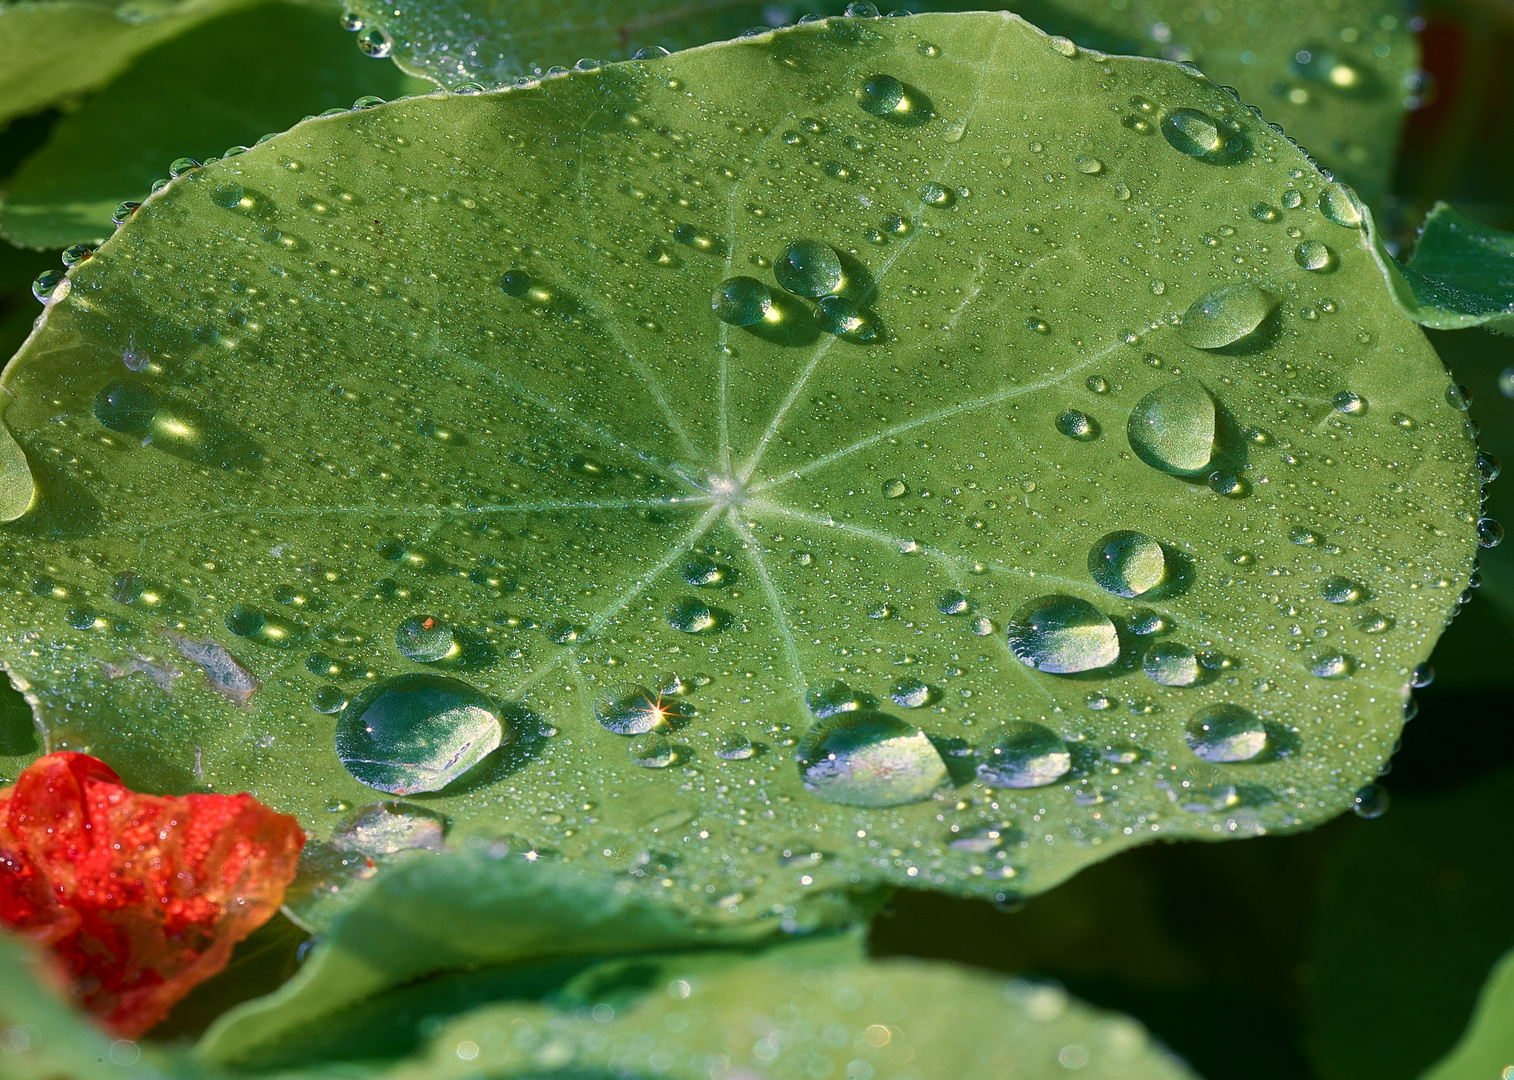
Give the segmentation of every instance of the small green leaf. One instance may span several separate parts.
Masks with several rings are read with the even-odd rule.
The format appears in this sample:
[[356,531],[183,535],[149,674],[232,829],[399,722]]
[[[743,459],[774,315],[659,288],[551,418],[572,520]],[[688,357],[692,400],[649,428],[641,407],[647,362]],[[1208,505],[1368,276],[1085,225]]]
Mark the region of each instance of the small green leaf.
[[413,82],[390,65],[374,65],[352,50],[331,9],[267,3],[211,19],[140,55],[129,69],[55,126],[46,144],[26,160],[12,179],[0,209],[0,229],[12,242],[38,248],[59,248],[78,243],[97,243],[113,231],[112,213],[123,200],[144,200],[154,179],[167,177],[171,160],[183,158],[205,160],[328,108],[347,107],[365,94],[393,98],[413,88]]
[[1418,323],[1435,329],[1452,330],[1482,326],[1514,337],[1514,235],[1482,224],[1440,201],[1426,218],[1406,265],[1397,263],[1383,250],[1377,257],[1403,311]]
[[639,896],[629,896],[610,882],[549,861],[528,861],[515,854],[507,858],[472,851],[412,858],[382,875],[338,918],[297,975],[272,995],[242,1005],[221,1017],[201,1041],[199,1052],[206,1060],[246,1067],[301,1060],[303,1046],[331,1042],[333,1018],[369,997],[433,973],[568,958],[727,944],[778,932],[758,925],[719,930],[699,926]]
[[714,957],[639,958],[605,964],[578,977],[552,1005],[511,1002],[488,1006],[446,1022],[424,1055],[396,1066],[393,1080],[441,1080],[477,1076],[605,1075],[701,1080],[715,1074],[797,1080],[823,1075],[861,1080],[1001,1080],[1004,1076],[1052,1077],[1087,1068],[1092,1075],[1117,1075],[1139,1080],[1192,1078],[1188,1068],[1148,1036],[1138,1022],[1072,1001],[1060,987],[1010,980],[949,965],[900,960],[877,962],[847,956],[846,941],[824,941],[785,946],[753,959]]
[[0,5],[0,123],[71,99],[102,86],[123,71],[137,55],[207,19],[253,0],[126,0],[118,4],[85,0],[39,0]]
[[[1304,827],[1339,814],[1392,751],[1410,672],[1425,658],[1470,575],[1480,491],[1473,446],[1439,360],[1395,307],[1373,260],[1357,202],[1219,87],[1171,63],[1090,55],[1000,14],[845,20],[545,81],[536,89],[419,98],[314,121],[172,183],[51,294],[45,323],[5,372],[9,425],[37,475],[36,506],[6,529],[1,659],[30,682],[49,747],[89,747],[140,788],[251,791],[324,838],[349,810],[391,795],[449,817],[453,840],[537,844],[708,920],[832,919],[838,897],[888,883],[1006,898],[1047,889],[1091,862],[1152,837],[1216,839]],[[1133,98],[1146,103],[1144,128],[1122,123]]]
[[1514,1067],[1514,950],[1504,956],[1494,968],[1483,988],[1468,1029],[1453,1051],[1424,1074],[1423,1080],[1487,1080],[1507,1076]]
[[[1041,29],[1093,50],[1194,62],[1217,83],[1232,86],[1368,200],[1373,203],[1387,188],[1406,105],[1417,103],[1420,84],[1418,47],[1399,5],[1376,0],[1280,5],[1271,0],[1251,0],[1199,7],[1184,0],[1156,0],[1114,4],[1104,0],[1026,0],[1015,11]],[[777,5],[737,0],[645,0],[633,6],[597,0],[438,0],[348,0],[349,24],[358,27],[359,45],[371,55],[391,56],[405,69],[449,87],[469,82],[492,86],[590,58],[600,61],[624,59],[643,47],[682,49],[813,13],[838,14],[844,5],[836,0],[809,0]],[[969,4],[934,2],[918,5],[934,12],[972,9]],[[1124,108],[1128,124],[1152,119],[1137,108]]]

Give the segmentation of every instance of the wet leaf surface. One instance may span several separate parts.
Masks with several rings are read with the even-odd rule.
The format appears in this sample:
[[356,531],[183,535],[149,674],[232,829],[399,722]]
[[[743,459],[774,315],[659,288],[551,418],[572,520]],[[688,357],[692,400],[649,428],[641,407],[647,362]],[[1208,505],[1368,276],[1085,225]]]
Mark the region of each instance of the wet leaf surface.
[[1441,201],[1429,212],[1406,264],[1383,264],[1404,312],[1423,325],[1444,331],[1484,326],[1507,335],[1514,335],[1514,235],[1482,224]]
[[1472,444],[1439,361],[1382,285],[1355,200],[1215,85],[1166,62],[1104,59],[996,14],[832,21],[745,42],[549,80],[536,89],[427,97],[315,121],[171,184],[51,295],[47,323],[6,371],[7,421],[37,475],[38,501],[8,529],[5,663],[30,684],[51,747],[90,747],[139,787],[251,791],[323,837],[357,807],[392,796],[448,817],[451,837],[549,849],[708,920],[825,921],[837,894],[900,883],[1002,898],[1044,890],[1093,860],[1152,837],[1216,839],[1304,827],[1342,812],[1391,751],[1411,670],[1425,658],[1470,574],[1479,491]]

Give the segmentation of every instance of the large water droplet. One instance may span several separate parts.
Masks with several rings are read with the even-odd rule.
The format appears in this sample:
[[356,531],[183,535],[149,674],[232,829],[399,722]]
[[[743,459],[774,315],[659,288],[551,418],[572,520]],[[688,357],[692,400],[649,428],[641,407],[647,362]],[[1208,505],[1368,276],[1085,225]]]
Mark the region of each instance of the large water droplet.
[[1354,229],[1363,228],[1365,221],[1365,209],[1360,199],[1348,185],[1338,184],[1325,189],[1320,196],[1319,209],[1327,219],[1341,226]]
[[1229,703],[1220,703],[1201,709],[1191,720],[1185,733],[1188,745],[1200,759],[1213,763],[1229,763],[1250,761],[1258,757],[1267,748],[1268,736],[1265,728],[1255,715],[1245,708]]
[[1071,770],[1071,755],[1065,743],[1051,730],[1039,724],[1026,722],[1012,722],[1005,725],[1003,732],[987,750],[977,769],[978,778],[988,786],[1002,788],[1033,788],[1051,784]]
[[347,771],[362,783],[379,790],[400,795],[441,790],[499,747],[507,735],[490,699],[463,681],[418,673],[391,678],[367,690],[344,709],[337,722],[335,737],[336,753]]
[[1209,467],[1214,455],[1218,416],[1214,400],[1197,378],[1183,377],[1149,394],[1140,400],[1130,414],[1127,429],[1128,443],[1140,459],[1149,465],[1171,475],[1190,476],[1201,474]]
[[461,652],[452,629],[432,616],[415,616],[402,621],[396,631],[396,646],[399,652],[410,660],[425,663],[440,661],[457,655]]
[[[4,424],[0,422],[0,523],[19,519],[29,508],[36,493],[36,485],[24,451]],[[9,400],[8,396],[0,392],[0,414]]]
[[394,854],[403,850],[439,850],[443,848],[447,825],[446,816],[427,808],[397,801],[382,801],[366,805],[334,831],[329,842],[330,846],[339,851],[350,851],[376,857]]
[[372,27],[359,32],[357,40],[358,47],[367,57],[379,59],[388,57],[392,51],[393,43],[389,34],[380,28]]
[[1188,344],[1199,349],[1219,349],[1235,344],[1254,334],[1278,305],[1265,291],[1252,284],[1236,284],[1215,290],[1201,297],[1190,306],[1183,316],[1178,335]]
[[627,756],[633,763],[646,768],[663,768],[672,764],[676,757],[675,751],[669,740],[659,732],[651,732],[636,737],[627,744]]
[[1154,646],[1148,650],[1143,662],[1143,669],[1146,675],[1157,683],[1168,686],[1191,686],[1199,680],[1200,666],[1194,650],[1184,644],[1173,642],[1167,642]]
[[646,733],[661,724],[672,711],[666,705],[662,696],[642,686],[627,683],[618,685],[599,697],[594,704],[594,717],[607,730],[620,735],[634,735]]
[[892,716],[876,711],[848,711],[817,721],[798,744],[795,755],[805,787],[826,801],[852,806],[875,807],[895,806],[925,800],[948,776],[946,765],[932,743],[920,729]]
[[94,401],[94,414],[101,424],[110,430],[126,433],[136,433],[146,430],[156,415],[159,407],[158,395],[149,387],[140,383],[123,381],[110,384],[99,392]]
[[1007,624],[1007,640],[1014,655],[1025,664],[1043,672],[1066,674],[1106,667],[1119,659],[1118,633],[1111,620],[1089,602],[1070,596],[1054,594],[1033,599],[1020,608]]
[[789,292],[802,297],[818,298],[838,293],[842,290],[845,278],[841,261],[835,250],[823,242],[812,240],[798,240],[787,246],[774,264],[774,276],[780,286]]
[[1160,122],[1160,129],[1165,139],[1173,148],[1190,157],[1202,158],[1219,153],[1226,147],[1227,135],[1217,120],[1208,114],[1194,108],[1178,108],[1165,115]]
[[711,306],[718,318],[729,324],[739,326],[750,326],[762,322],[773,310],[771,294],[765,283],[751,277],[739,276],[725,279],[717,287],[712,296]]
[[908,109],[906,86],[899,80],[891,76],[878,74],[870,77],[856,90],[857,103],[864,111],[877,116],[886,116]]
[[735,732],[720,736],[717,740],[714,751],[716,756],[724,760],[744,760],[754,756],[755,748],[747,736],[739,732]]
[[712,633],[720,629],[723,622],[721,613],[696,599],[686,598],[675,603],[668,613],[667,620],[670,626],[685,633],[696,634]]
[[1296,247],[1294,253],[1295,262],[1303,269],[1311,271],[1323,271],[1331,269],[1335,264],[1334,254],[1326,245],[1318,241],[1304,241]]
[[1088,555],[1088,570],[1095,583],[1113,594],[1126,598],[1138,597],[1165,584],[1170,576],[1165,552],[1159,542],[1147,535],[1132,530],[1122,530],[1107,534],[1094,544]]

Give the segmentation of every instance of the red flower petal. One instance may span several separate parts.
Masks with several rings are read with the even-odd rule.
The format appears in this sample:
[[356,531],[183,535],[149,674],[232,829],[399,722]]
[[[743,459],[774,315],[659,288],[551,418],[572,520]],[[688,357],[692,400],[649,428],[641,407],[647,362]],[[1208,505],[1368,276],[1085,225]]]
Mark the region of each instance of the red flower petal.
[[72,979],[78,1001],[111,1031],[126,1038],[138,1036],[160,1021],[193,986],[224,968],[234,946],[274,914],[294,873],[304,838],[295,818],[274,812],[248,795],[153,796],[130,792],[105,763],[81,753],[63,752],[43,757],[26,770],[12,788],[0,790],[0,924],[48,945]]

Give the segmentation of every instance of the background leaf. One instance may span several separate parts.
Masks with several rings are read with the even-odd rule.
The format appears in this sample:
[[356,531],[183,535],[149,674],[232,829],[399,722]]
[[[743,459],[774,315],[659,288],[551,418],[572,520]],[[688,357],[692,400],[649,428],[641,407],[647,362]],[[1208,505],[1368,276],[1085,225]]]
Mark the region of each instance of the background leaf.
[[1428,327],[1447,330],[1485,326],[1514,336],[1514,235],[1467,218],[1445,203],[1437,203],[1426,219],[1406,265],[1384,266],[1405,314]]
[[[167,187],[55,293],[44,328],[6,371],[11,424],[43,493],[10,535],[4,658],[34,684],[51,747],[88,746],[138,787],[249,790],[325,835],[332,815],[374,799],[333,751],[392,679],[437,671],[503,717],[509,744],[442,793],[410,795],[451,820],[456,838],[512,836],[629,880],[702,919],[813,921],[834,909],[826,894],[911,883],[1002,898],[1044,890],[1093,860],[1155,836],[1218,839],[1307,826],[1343,811],[1391,752],[1409,672],[1426,657],[1470,571],[1479,488],[1464,420],[1420,331],[1394,311],[1361,230],[1359,205],[1222,90],[1171,63],[1105,59],[996,15],[838,21],[497,94],[418,99],[312,122]],[[859,326],[836,337],[835,309],[778,290],[774,263],[798,240],[837,262]],[[761,278],[776,315],[748,330],[715,319],[710,293],[731,276]],[[1150,581],[1110,577],[1138,548]]]
[[1496,965],[1479,997],[1477,1008],[1467,1032],[1452,1053],[1425,1074],[1426,1080],[1472,1080],[1479,1077],[1498,1076],[1507,1071],[1514,1060],[1514,950]]
[[46,145],[29,157],[11,180],[0,210],[0,229],[14,243],[37,248],[60,248],[76,243],[98,242],[113,232],[112,212],[123,200],[145,198],[154,179],[166,177],[171,160],[186,157],[204,160],[237,143],[250,144],[262,135],[289,127],[303,116],[334,107],[348,107],[361,95],[398,96],[422,86],[388,65],[374,65],[354,50],[337,23],[335,7],[265,3],[207,20],[139,55],[128,69],[53,128]]

